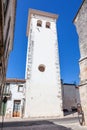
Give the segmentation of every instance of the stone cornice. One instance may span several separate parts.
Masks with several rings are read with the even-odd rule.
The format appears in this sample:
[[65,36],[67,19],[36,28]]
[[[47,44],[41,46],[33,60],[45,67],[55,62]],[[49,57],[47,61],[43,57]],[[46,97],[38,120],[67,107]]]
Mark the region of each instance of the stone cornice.
[[80,58],[79,62],[83,62],[82,61],[87,59],[87,56],[83,58]]
[[87,79],[82,81],[81,81],[79,85],[79,87],[80,87],[87,84]]

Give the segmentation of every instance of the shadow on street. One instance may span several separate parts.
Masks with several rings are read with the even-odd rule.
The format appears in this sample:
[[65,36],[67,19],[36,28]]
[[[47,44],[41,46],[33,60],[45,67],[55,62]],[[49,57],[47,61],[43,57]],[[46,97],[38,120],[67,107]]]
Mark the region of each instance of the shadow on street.
[[[21,128],[19,129],[21,130],[25,130],[27,127],[29,129],[30,127],[30,130],[32,129],[33,130],[73,130],[71,128],[67,128],[63,126],[54,124],[53,122],[45,120],[41,120],[39,121],[19,121],[15,122],[17,121],[13,122],[4,122],[3,127],[4,128],[7,130],[9,128],[15,128],[15,129],[16,130],[16,128]],[[0,129],[2,127],[2,123],[0,123]]]

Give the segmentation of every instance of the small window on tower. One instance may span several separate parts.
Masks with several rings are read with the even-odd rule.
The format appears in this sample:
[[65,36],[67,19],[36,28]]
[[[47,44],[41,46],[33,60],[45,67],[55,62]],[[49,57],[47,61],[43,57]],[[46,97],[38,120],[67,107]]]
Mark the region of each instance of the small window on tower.
[[42,25],[42,21],[40,20],[37,21],[37,26],[41,27]]
[[50,28],[50,22],[46,22],[46,28]]
[[45,70],[45,66],[41,64],[42,65],[39,65],[38,69],[40,70],[38,71],[44,72]]

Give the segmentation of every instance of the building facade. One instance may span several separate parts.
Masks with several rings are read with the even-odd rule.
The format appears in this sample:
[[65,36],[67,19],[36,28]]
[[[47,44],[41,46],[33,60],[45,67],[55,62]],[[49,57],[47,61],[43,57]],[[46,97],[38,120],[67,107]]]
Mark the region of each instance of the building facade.
[[[26,80],[22,79],[7,79],[6,82],[3,93],[5,97],[6,96],[8,99],[6,105],[5,103],[4,112],[5,118],[11,118],[16,117],[25,118],[25,113],[24,115],[26,108],[25,102],[26,100]],[[63,111],[65,116],[67,111],[67,114],[69,114],[69,112],[76,112],[77,110],[77,102],[78,104],[80,100],[79,97],[79,87],[78,87],[74,84],[62,83],[62,89],[63,105]],[[2,105],[2,112],[3,110],[3,103]]]
[[[2,112],[5,112],[3,113],[5,117],[6,118],[26,118],[25,116],[26,106],[26,80],[24,79],[6,79],[6,82],[3,93],[7,98],[8,99],[6,103],[4,104],[2,104]],[[77,108],[77,103],[79,103],[79,87],[74,84],[62,83],[62,91],[63,107],[63,113],[64,115],[74,112],[76,112]],[[30,94],[30,92],[27,93]],[[28,118],[30,117],[26,117]]]
[[87,126],[87,12],[86,14],[87,10],[87,0],[83,0],[83,2],[74,20],[74,22],[76,26],[77,32],[79,36],[79,44],[80,52],[81,56],[79,61],[80,71],[80,86],[79,84],[80,88],[79,86],[80,93],[80,97],[82,109],[84,113],[85,123]]
[[58,16],[54,14],[49,13],[31,9],[29,10],[28,23],[27,29],[28,43],[27,52],[26,69],[26,73],[25,77],[26,81],[26,96],[25,113],[25,117],[30,117],[28,118],[35,117],[59,117],[63,116],[62,103],[61,80],[60,82],[60,72],[58,50],[58,43],[57,34],[56,23]]
[[63,111],[66,112],[70,112],[77,111],[77,103],[80,103],[80,98],[79,91],[79,87],[75,85],[77,84],[75,84],[63,83],[62,81],[62,88],[63,102]]
[[6,79],[6,82],[3,93],[8,99],[6,103],[7,104],[2,104],[2,112],[4,111],[5,118],[19,117],[23,117],[24,115],[25,100],[25,80],[23,79]]
[[8,59],[11,49],[12,51],[13,45],[14,29],[15,20],[16,4],[16,0],[0,0],[0,110],[1,108],[1,103],[3,95],[3,88],[5,83],[6,73],[8,61]]

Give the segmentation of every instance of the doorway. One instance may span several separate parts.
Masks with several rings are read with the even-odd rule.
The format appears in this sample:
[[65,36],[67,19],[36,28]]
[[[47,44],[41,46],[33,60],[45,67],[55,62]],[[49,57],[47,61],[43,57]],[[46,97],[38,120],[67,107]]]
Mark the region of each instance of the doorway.
[[14,100],[13,113],[13,117],[20,117],[20,109],[21,101],[19,100]]

